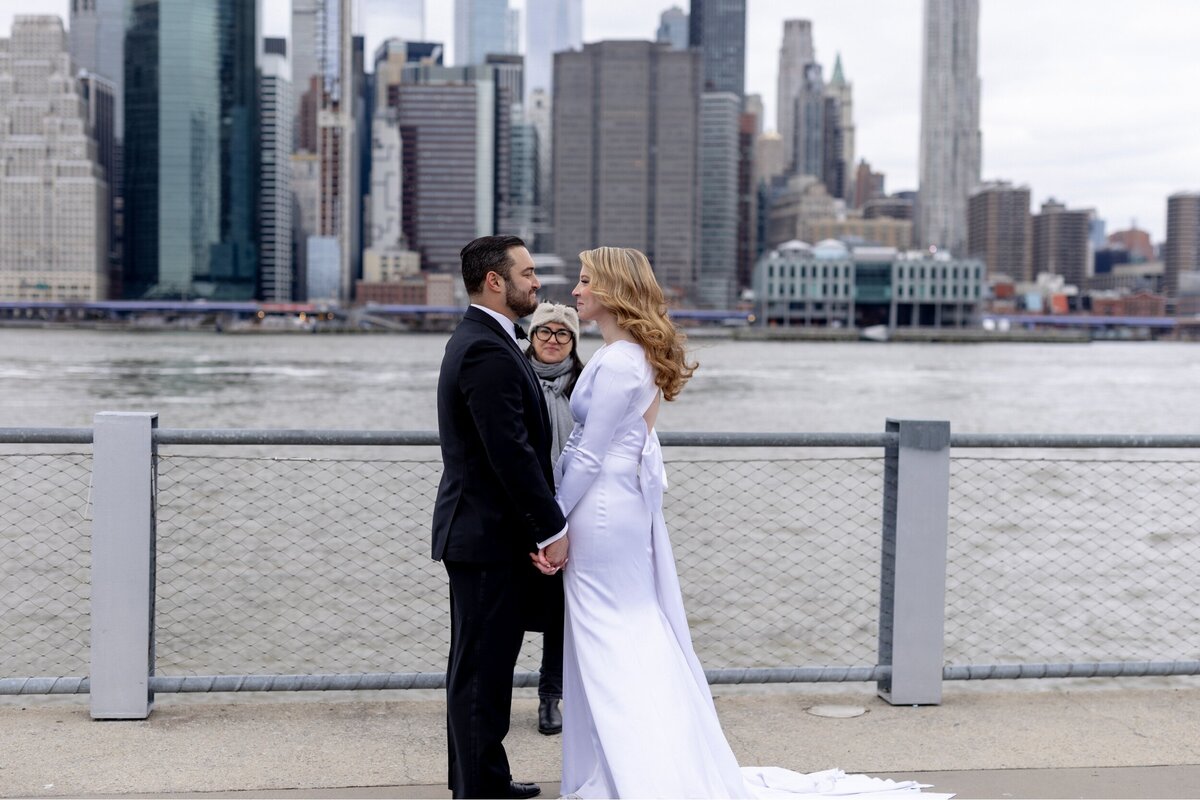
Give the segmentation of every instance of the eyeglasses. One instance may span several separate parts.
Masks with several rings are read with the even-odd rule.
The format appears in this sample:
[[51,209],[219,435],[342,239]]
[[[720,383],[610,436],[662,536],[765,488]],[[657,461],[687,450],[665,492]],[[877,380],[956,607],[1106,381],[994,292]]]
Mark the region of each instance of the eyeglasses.
[[533,334],[540,342],[548,342],[552,339],[558,343],[564,345],[570,343],[573,339],[573,334],[568,330],[559,330],[555,331],[545,327],[539,326],[533,330]]

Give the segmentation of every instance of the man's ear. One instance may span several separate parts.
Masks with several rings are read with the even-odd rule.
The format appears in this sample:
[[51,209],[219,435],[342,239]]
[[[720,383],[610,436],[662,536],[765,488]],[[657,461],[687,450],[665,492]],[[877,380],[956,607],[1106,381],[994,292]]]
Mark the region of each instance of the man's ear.
[[498,272],[490,271],[485,275],[485,285],[495,291],[499,292],[503,292],[502,279]]

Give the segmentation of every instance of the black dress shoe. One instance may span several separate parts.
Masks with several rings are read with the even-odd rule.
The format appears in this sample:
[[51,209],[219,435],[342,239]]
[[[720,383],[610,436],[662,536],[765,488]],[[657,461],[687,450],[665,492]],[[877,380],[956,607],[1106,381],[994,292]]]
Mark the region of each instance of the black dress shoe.
[[508,785],[508,793],[502,797],[513,798],[532,798],[540,795],[541,789],[539,785],[535,783],[519,783],[511,780]]
[[539,703],[538,720],[538,731],[545,735],[552,735],[562,733],[562,717],[558,706],[559,700],[551,698],[542,698]]

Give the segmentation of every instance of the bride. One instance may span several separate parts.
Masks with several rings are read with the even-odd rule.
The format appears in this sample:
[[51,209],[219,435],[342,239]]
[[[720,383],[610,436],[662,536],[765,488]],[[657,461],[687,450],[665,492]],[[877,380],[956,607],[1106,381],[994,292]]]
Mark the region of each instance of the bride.
[[740,769],[722,731],[705,676],[693,648],[662,508],[665,475],[655,425],[661,399],[674,401],[697,366],[685,360],[684,339],[667,317],[664,297],[646,257],[635,249],[604,247],[581,253],[582,268],[574,294],[580,319],[597,323],[605,341],[577,380],[570,407],[576,423],[556,468],[557,499],[569,522],[567,537],[548,540],[533,558],[539,569],[549,574],[563,568],[566,603],[564,650],[562,793],[570,798],[719,798],[920,791],[918,786],[831,771],[806,775],[775,768]]

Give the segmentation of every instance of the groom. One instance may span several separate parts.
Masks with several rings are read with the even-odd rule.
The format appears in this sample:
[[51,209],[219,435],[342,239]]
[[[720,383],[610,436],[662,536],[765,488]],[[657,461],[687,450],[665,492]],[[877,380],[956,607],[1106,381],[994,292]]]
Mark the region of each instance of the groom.
[[537,574],[528,555],[565,534],[566,522],[554,499],[550,451],[551,431],[540,385],[517,340],[526,336],[515,320],[536,310],[539,284],[532,259],[521,239],[513,236],[488,236],[474,240],[461,250],[462,275],[471,304],[446,346],[437,391],[439,434],[444,468],[434,509],[432,558],[443,562],[449,578],[451,637],[447,681],[447,714],[450,790],[459,798],[529,798],[541,793],[537,784],[514,783],[502,742],[509,729],[513,673],[524,633],[522,602]]

